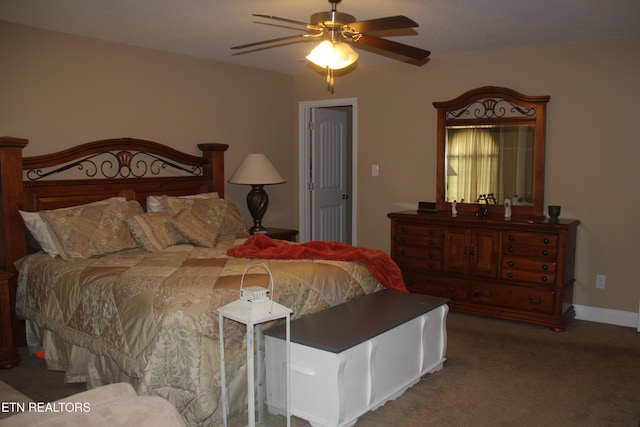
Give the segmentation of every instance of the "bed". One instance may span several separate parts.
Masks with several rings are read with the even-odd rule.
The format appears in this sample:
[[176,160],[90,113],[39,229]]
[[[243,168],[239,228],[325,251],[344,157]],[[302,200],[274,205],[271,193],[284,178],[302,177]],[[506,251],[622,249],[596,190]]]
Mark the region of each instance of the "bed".
[[[333,259],[291,259],[276,256],[266,259],[229,255],[236,248],[245,248],[251,239],[234,202],[224,199],[224,155],[228,145],[215,143],[197,145],[203,155],[193,156],[154,142],[129,138],[96,141],[45,156],[21,157],[28,140],[0,137],[0,172],[2,228],[0,250],[0,267],[12,274],[7,295],[11,310],[25,320],[26,340],[31,353],[42,352],[50,369],[64,370],[66,381],[87,383],[89,388],[121,381],[132,383],[138,394],[157,395],[166,398],[175,406],[189,425],[219,425],[221,421],[219,374],[218,308],[238,298],[242,273],[247,272],[243,286],[267,286],[268,276],[263,269],[249,267],[258,262],[271,270],[275,284],[274,300],[292,309],[295,319],[382,289],[379,272],[397,269],[394,263],[385,266],[384,256],[371,263]],[[246,391],[244,325],[225,323],[226,366],[231,416],[241,414],[246,402]],[[9,324],[15,326],[3,313],[4,348],[11,341]],[[273,251],[289,243],[279,242],[268,250]]]

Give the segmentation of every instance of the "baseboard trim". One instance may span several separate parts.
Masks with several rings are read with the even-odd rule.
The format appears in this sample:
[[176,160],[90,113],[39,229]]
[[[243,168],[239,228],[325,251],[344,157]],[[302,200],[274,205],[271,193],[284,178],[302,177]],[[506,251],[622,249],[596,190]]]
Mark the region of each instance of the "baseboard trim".
[[628,327],[639,328],[639,313],[635,312],[629,312],[617,310],[596,307],[577,305],[573,305],[576,313],[576,319],[616,325]]

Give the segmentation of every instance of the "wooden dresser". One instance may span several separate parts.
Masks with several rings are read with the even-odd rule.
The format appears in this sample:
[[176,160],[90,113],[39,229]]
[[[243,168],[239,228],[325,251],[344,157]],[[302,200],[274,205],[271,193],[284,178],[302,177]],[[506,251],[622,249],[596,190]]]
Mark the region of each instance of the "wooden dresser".
[[556,331],[563,331],[567,322],[575,316],[572,304],[577,220],[560,220],[554,223],[547,219],[529,220],[478,218],[468,214],[452,217],[451,213],[420,214],[414,211],[388,213],[391,223],[391,256],[400,266],[406,284],[411,292],[448,297],[451,310],[548,326]]

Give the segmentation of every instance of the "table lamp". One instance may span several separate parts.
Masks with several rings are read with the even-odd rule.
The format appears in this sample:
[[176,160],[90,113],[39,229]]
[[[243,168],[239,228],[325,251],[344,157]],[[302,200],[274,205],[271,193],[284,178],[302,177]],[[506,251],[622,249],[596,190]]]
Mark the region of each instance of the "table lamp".
[[286,182],[264,154],[248,154],[242,163],[229,180],[229,183],[251,185],[251,189],[246,198],[248,208],[252,216],[254,222],[253,226],[249,230],[251,234],[258,232],[264,233],[268,230],[262,225],[262,219],[267,210],[269,201],[268,195],[264,189],[264,185],[279,184]]

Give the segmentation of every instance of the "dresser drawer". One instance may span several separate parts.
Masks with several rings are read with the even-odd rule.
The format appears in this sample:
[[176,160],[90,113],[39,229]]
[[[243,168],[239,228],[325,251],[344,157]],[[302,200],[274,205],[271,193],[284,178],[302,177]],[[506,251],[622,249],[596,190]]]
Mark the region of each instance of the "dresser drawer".
[[526,258],[503,257],[502,262],[502,269],[510,269],[525,270],[544,273],[555,273],[557,264],[555,260],[536,259]]
[[556,285],[555,284],[555,273],[535,272],[523,270],[509,269],[503,269],[502,271],[501,278],[504,280],[525,282],[535,284],[544,284],[552,286]]
[[428,259],[441,259],[441,252],[440,248],[430,247],[426,247],[403,245],[396,245],[395,249],[395,253],[397,257],[410,257]]
[[422,268],[433,271],[441,271],[441,252],[439,248],[413,246],[397,245],[395,248],[395,257],[394,259],[401,268],[407,267],[410,268]]
[[485,282],[473,282],[471,289],[471,301],[481,304],[500,306],[529,311],[549,313],[553,312],[555,290],[536,287],[514,286],[503,284],[496,284]]
[[514,308],[528,311],[550,313],[554,311],[554,300],[556,291],[552,289],[520,287],[521,286],[515,286],[510,289],[510,297],[507,302],[507,305]]
[[512,243],[507,243],[503,241],[503,246],[502,251],[504,255],[534,257],[546,258],[551,260],[557,258],[557,247],[549,245],[544,246],[536,245],[528,245]]
[[440,257],[428,258],[421,257],[403,256],[396,256],[395,260],[398,265],[402,268],[419,268],[428,270],[433,271],[441,271],[441,262]]
[[407,271],[403,271],[403,277],[409,291],[412,292],[449,298],[453,300],[467,300],[469,295],[469,284],[468,280],[450,277],[435,275],[427,275],[415,272]]
[[490,305],[501,306],[506,305],[509,297],[509,292],[510,286],[502,284],[497,284],[488,282],[474,281],[472,282],[470,292],[470,300],[475,303]]
[[410,224],[396,224],[394,230],[394,239],[396,244],[405,245],[436,247],[441,247],[442,241],[442,227],[419,226]]
[[556,234],[527,232],[507,231],[502,232],[503,246],[506,246],[510,244],[525,245],[557,246],[558,237]]
[[535,284],[540,284],[555,285],[555,278],[556,264],[555,260],[550,260],[531,258],[520,258],[504,257],[502,261],[502,267],[500,277],[504,280],[525,282]]

